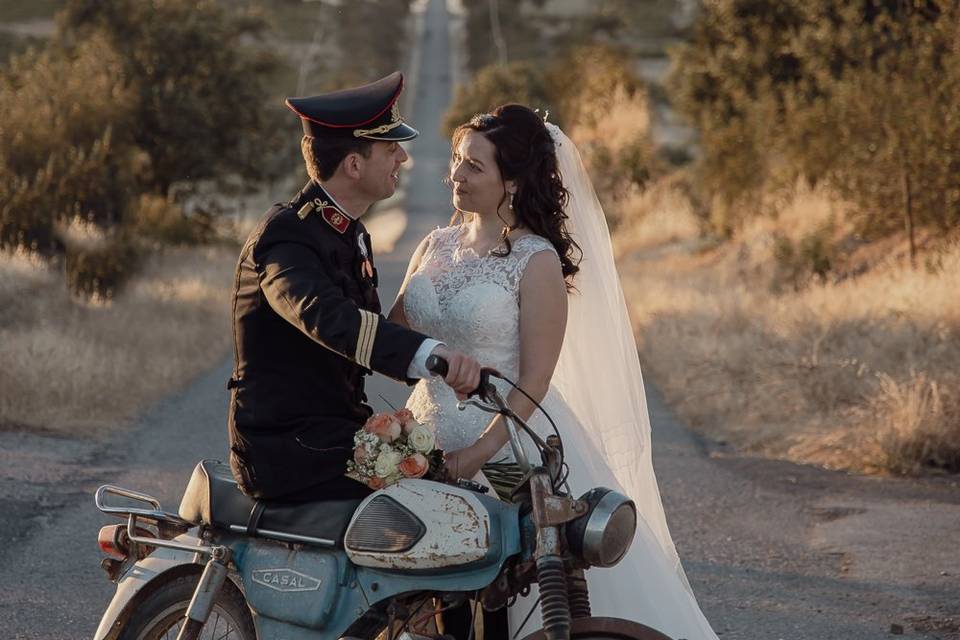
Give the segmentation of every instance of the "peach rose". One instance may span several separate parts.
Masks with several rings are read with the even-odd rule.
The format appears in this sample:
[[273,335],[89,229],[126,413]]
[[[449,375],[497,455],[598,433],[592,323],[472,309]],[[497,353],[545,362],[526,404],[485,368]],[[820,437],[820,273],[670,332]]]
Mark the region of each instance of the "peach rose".
[[429,466],[427,458],[421,454],[416,453],[405,458],[400,462],[399,467],[400,472],[407,478],[419,478],[424,476],[428,470]]
[[412,412],[407,407],[396,411],[394,414],[395,419],[400,423],[403,428],[404,433],[408,433],[409,429],[417,423]]
[[398,438],[402,432],[402,428],[400,424],[392,415],[386,414],[377,414],[368,419],[364,426],[364,430],[379,437],[384,442],[392,442]]
[[367,479],[367,486],[373,490],[377,490],[382,489],[385,485],[385,481],[381,478],[377,476],[374,476]]

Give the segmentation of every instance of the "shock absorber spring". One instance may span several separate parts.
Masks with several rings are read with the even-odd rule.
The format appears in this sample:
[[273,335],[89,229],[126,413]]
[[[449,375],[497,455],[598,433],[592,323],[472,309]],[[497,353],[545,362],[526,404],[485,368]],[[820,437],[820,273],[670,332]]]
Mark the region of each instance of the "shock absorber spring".
[[549,554],[538,558],[536,562],[541,604],[541,610],[543,629],[548,640],[569,640],[571,617],[570,605],[568,601],[565,573],[561,557],[554,554]]
[[568,571],[567,578],[568,594],[571,617],[574,619],[581,618],[586,618],[591,616],[591,609],[587,582],[582,569]]

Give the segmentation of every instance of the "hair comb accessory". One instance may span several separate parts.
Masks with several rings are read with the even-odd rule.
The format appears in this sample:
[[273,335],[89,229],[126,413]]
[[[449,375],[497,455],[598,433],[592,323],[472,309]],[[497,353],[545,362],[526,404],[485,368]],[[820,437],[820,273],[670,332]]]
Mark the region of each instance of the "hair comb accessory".
[[[549,121],[548,120],[550,113],[549,109],[544,109],[543,116],[542,114],[542,119],[545,124]],[[540,108],[535,108],[537,109],[533,109],[534,113],[540,114]]]

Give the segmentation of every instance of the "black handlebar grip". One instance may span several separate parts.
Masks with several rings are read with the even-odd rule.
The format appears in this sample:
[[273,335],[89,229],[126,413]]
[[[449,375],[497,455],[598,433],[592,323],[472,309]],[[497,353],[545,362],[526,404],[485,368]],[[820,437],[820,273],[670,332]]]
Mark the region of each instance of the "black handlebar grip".
[[[492,389],[490,382],[490,378],[491,374],[498,375],[495,369],[483,368],[481,371],[481,379],[477,388],[468,394],[468,397],[479,396],[487,402],[492,395],[487,391]],[[445,378],[449,370],[449,364],[443,357],[432,354],[427,358],[425,365],[428,371],[433,374]]]
[[426,359],[426,367],[429,372],[440,377],[446,377],[448,370],[448,362],[443,357],[432,354]]

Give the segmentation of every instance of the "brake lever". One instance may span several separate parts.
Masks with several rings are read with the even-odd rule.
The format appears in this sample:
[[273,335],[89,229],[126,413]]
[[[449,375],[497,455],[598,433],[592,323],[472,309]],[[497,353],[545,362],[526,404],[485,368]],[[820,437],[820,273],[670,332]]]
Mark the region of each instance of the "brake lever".
[[502,412],[501,410],[475,398],[470,398],[470,399],[459,401],[457,405],[458,410],[462,411],[466,410],[468,406],[472,406],[484,412],[497,414]]

